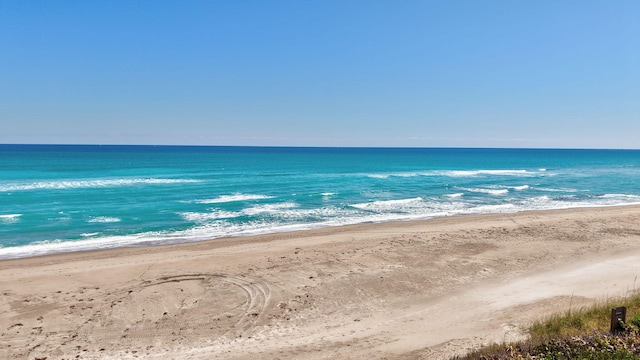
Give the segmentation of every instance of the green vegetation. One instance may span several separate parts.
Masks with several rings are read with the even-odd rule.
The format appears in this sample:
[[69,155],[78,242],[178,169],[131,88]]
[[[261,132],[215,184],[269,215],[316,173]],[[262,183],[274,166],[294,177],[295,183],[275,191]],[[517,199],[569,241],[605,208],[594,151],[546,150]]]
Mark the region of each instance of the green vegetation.
[[[601,360],[609,359],[620,360],[640,360],[640,292],[626,298],[611,300],[596,306],[553,316],[547,319],[535,322],[529,329],[530,340],[514,343],[488,346],[456,359],[463,360],[479,359],[484,360],[520,359],[543,360],[586,359]],[[625,306],[627,310],[627,321],[623,326],[625,331],[615,334],[610,334],[611,308]]]

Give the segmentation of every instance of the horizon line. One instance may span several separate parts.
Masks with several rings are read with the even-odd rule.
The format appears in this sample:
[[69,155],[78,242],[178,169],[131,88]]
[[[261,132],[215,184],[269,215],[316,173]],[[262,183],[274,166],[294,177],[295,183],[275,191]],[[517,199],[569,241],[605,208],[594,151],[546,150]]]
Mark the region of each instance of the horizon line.
[[613,148],[565,147],[498,147],[476,146],[342,146],[334,146],[324,145],[320,146],[314,145],[305,146],[295,145],[219,145],[185,144],[108,144],[86,143],[0,143],[0,146],[56,146],[101,147],[180,147],[203,148],[287,148],[296,149],[294,148],[304,149],[490,149],[519,150],[621,150],[638,151],[640,148]]

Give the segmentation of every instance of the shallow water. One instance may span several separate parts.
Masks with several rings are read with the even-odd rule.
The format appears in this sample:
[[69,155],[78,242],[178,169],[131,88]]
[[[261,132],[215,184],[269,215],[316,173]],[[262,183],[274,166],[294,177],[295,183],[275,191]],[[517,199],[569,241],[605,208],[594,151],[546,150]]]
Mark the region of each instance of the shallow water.
[[453,215],[631,204],[640,203],[640,151],[624,150],[472,149],[290,148],[235,147],[0,145],[0,258],[22,257],[55,252],[194,241],[229,236],[258,234],[369,222],[420,219]]

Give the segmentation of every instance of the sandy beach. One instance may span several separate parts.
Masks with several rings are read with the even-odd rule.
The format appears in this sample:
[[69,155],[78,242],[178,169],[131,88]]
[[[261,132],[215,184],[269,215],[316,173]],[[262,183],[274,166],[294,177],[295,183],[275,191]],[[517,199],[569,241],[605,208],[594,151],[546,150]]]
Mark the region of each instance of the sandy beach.
[[640,205],[439,218],[425,221],[371,224],[163,246],[63,254],[23,259],[0,261],[0,359],[444,359],[488,343],[516,340],[523,336],[522,330],[534,319],[628,293],[640,285]]

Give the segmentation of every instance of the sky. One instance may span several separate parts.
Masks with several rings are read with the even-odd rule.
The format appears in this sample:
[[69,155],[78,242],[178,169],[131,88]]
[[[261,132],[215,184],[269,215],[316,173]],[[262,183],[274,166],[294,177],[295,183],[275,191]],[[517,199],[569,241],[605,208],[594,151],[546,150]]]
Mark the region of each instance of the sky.
[[309,146],[607,148],[640,149],[640,0],[526,0],[520,1],[466,0],[342,0],[76,1],[0,0],[0,143]]

